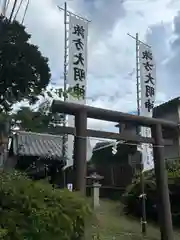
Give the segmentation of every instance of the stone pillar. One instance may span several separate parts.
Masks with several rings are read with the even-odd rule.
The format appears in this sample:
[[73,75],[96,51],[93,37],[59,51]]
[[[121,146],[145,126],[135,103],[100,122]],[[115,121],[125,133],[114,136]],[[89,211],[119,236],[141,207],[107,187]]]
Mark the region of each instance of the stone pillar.
[[93,207],[94,209],[100,206],[99,195],[101,184],[97,182],[94,182],[93,185],[93,190],[92,188],[93,196]]

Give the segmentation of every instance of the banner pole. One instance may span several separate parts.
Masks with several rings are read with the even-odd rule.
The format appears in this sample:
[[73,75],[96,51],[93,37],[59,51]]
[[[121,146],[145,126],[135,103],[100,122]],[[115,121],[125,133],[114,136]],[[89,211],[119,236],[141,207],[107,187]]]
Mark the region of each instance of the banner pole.
[[[65,1],[64,6],[64,91],[63,93],[64,101],[66,101],[68,96],[67,95],[67,63],[68,65],[67,58],[67,4]],[[66,161],[67,153],[67,147],[66,149],[67,141],[67,136],[65,133],[63,136],[63,141],[62,150],[63,160]],[[64,114],[63,121],[63,126],[66,127],[66,121],[67,115]],[[64,187],[66,187],[66,181],[65,172],[64,170],[63,181]]]

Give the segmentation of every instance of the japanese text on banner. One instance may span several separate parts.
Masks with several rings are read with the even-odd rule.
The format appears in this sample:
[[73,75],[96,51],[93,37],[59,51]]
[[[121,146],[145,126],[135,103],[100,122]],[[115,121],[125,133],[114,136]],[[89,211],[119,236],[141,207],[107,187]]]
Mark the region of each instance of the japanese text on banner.
[[[68,65],[68,69],[67,82],[69,89],[70,93],[68,97],[68,101],[80,104],[86,104],[86,97],[87,75],[87,54],[88,26],[88,22],[84,20],[71,15],[69,17],[69,34],[68,38],[69,44],[69,52],[68,56],[69,60]],[[70,134],[68,137],[68,157],[67,166],[72,166],[73,162],[74,137]],[[92,150],[90,142],[90,139],[87,139],[87,160],[91,160],[90,159],[92,155]],[[68,126],[73,127],[75,126],[74,116],[70,115],[68,117]]]
[[74,16],[70,15],[69,18],[69,55],[68,80],[68,84],[71,92],[74,97],[73,100],[77,99],[82,101],[83,104],[86,97],[86,85],[87,63],[87,43],[88,27],[88,23],[81,19],[77,18]]
[[[153,57],[153,55],[151,49],[147,46],[141,43],[139,45],[139,56],[140,72],[141,100],[141,104],[140,115],[147,117],[152,117],[155,99],[156,89],[156,80],[155,63]],[[154,168],[153,156],[152,145],[150,144],[142,144],[142,159],[145,171],[149,170],[153,168]],[[146,127],[141,127],[141,135],[144,137],[151,137],[151,129],[150,129]]]
[[139,44],[139,55],[140,71],[141,91],[141,115],[146,116],[152,117],[152,113],[154,105],[155,100],[156,84],[155,62],[154,61],[151,49],[145,45],[143,44]]

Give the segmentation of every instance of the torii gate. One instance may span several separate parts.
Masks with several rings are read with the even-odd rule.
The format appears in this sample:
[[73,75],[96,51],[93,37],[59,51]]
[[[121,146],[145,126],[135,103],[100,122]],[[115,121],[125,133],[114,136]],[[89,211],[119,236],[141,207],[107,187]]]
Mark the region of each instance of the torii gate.
[[[83,194],[85,194],[86,184],[86,138],[87,136],[103,138],[108,138],[120,140],[130,141],[136,141],[140,143],[149,143],[153,144],[154,160],[156,181],[159,204],[158,208],[160,225],[161,234],[163,235],[163,240],[174,240],[169,194],[167,173],[165,164],[164,153],[164,145],[168,145],[173,144],[173,141],[163,139],[162,130],[164,128],[169,128],[178,132],[179,130],[179,124],[174,122],[162,120],[163,119],[150,118],[139,116],[132,115],[116,111],[109,110],[83,105],[54,100],[52,104],[52,113],[63,113],[75,116],[75,128],[69,127],[63,127],[59,128],[60,133],[70,134],[74,135],[75,139],[74,144],[74,174],[75,172],[74,186],[75,190],[79,191]],[[129,135],[125,134],[113,133],[91,130],[87,129],[87,118],[91,118],[113,122],[132,122],[136,124],[136,125],[150,127],[152,131],[152,138],[148,138],[142,137],[138,135]]]

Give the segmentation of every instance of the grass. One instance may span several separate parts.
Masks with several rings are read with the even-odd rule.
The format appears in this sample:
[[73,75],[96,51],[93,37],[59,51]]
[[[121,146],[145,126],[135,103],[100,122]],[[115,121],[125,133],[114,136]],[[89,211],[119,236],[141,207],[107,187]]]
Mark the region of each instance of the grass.
[[[153,240],[160,240],[160,236],[158,228],[149,224],[147,226],[147,236],[143,238],[141,234],[141,227],[140,222],[137,221],[129,218],[123,215],[121,210],[120,208],[120,204],[118,203],[107,200],[108,201],[101,201],[101,206],[96,211],[96,212],[92,218],[91,222],[88,222],[86,228],[85,239],[88,240],[138,240],[142,239]],[[180,239],[180,232],[175,232],[175,240]]]

